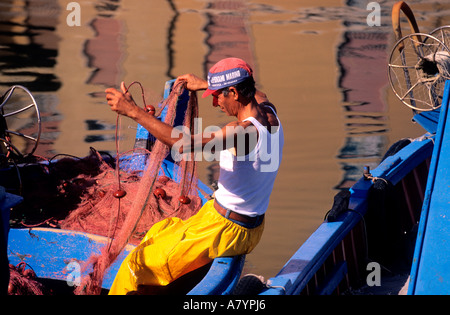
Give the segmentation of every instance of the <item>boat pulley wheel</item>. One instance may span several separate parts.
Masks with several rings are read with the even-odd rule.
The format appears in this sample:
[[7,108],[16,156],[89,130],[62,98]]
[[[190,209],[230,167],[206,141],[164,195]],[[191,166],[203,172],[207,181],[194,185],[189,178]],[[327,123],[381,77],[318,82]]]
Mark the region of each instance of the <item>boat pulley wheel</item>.
[[446,80],[450,79],[450,49],[443,41],[432,35],[421,33],[412,33],[401,38],[396,44],[391,52],[388,66],[388,76],[391,87],[397,97],[406,105],[414,110],[421,111],[430,111],[439,108],[441,105],[445,83]]
[[450,25],[446,25],[448,26],[442,26],[435,29],[429,34],[432,36],[433,36],[438,39],[448,47],[450,48]]
[[35,99],[29,90],[22,86],[18,85],[14,85],[7,90],[0,98],[0,153],[10,157],[15,156],[24,157],[33,154],[38,146],[41,134],[41,118],[39,109]]

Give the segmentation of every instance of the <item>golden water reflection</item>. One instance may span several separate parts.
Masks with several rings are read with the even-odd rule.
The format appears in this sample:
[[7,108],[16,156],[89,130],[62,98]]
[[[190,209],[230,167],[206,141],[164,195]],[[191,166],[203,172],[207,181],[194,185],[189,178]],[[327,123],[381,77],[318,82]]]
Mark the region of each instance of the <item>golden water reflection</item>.
[[[382,8],[382,25],[378,27],[366,26],[366,1],[347,2],[338,0],[315,1],[235,0],[152,0],[102,1],[80,0],[81,26],[69,27],[66,22],[68,1],[56,0],[23,1],[7,0],[1,3],[0,24],[0,78],[1,90],[16,82],[28,86],[35,94],[44,114],[44,129],[38,154],[49,157],[61,152],[84,157],[92,146],[99,150],[115,152],[115,114],[109,110],[104,98],[104,89],[125,82],[139,81],[144,85],[148,99],[154,104],[161,99],[164,82],[184,73],[195,73],[204,77],[209,67],[222,58],[230,56],[242,57],[253,66],[258,85],[276,105],[285,130],[284,158],[272,195],[264,235],[258,247],[247,258],[246,271],[272,277],[321,222],[338,188],[347,187],[360,173],[363,164],[375,165],[388,146],[401,137],[416,137],[423,133],[422,129],[410,122],[411,115],[390,92],[385,71],[388,53],[393,44],[389,12],[394,1],[380,1]],[[449,20],[450,5],[417,0],[409,2],[415,11],[423,30],[429,31]],[[204,126],[225,124],[231,119],[211,106],[211,99],[201,99],[200,112]],[[120,132],[120,150],[125,151],[133,147],[135,123],[123,117]],[[201,162],[200,177],[208,185],[216,175],[214,164]]]

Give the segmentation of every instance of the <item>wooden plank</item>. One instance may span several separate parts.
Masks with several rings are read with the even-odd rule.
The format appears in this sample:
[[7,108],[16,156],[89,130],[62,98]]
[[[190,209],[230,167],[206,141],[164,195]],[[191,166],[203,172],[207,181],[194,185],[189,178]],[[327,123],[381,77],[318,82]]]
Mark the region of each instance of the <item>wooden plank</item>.
[[319,287],[319,288],[316,293],[319,295],[331,295],[335,290],[339,284],[347,274],[347,266],[346,262],[343,261],[336,265],[326,278],[323,283],[323,286]]
[[199,282],[187,295],[216,295],[220,294],[223,295],[231,294],[240,277],[243,266],[245,262],[245,255],[240,255],[242,256],[216,258],[207,274],[202,281]]
[[420,124],[424,129],[431,133],[436,133],[437,128],[439,119],[440,111],[440,109],[437,110],[424,112],[417,114],[413,117],[413,120]]
[[[38,277],[53,279],[64,281],[68,280],[68,275],[72,272],[68,268],[68,264],[75,261],[81,265],[90,258],[91,254],[100,254],[100,249],[107,244],[108,238],[92,234],[67,230],[44,228],[35,228],[33,229],[10,229],[10,240],[8,244],[8,252],[10,263],[15,265],[22,261],[30,265],[36,273]],[[126,247],[106,273],[103,282],[102,287],[108,289],[110,288],[122,261],[135,246],[127,245]],[[80,276],[86,275],[92,270],[81,270]]]
[[447,80],[441,110],[441,114],[436,135],[435,146],[433,153],[422,212],[419,226],[408,294],[450,294],[450,268],[448,268],[450,259],[450,253],[448,250],[450,242],[450,161],[448,157],[450,153],[450,117],[448,108],[450,99],[450,81]]

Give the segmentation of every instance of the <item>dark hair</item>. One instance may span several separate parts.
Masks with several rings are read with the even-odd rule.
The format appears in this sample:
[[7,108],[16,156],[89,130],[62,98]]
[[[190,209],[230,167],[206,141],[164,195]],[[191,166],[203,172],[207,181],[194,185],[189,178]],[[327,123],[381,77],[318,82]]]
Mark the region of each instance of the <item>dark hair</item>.
[[[255,95],[256,91],[255,82],[252,76],[241,82],[233,86],[241,95],[247,98],[253,98]],[[221,90],[224,96],[228,96],[229,91],[229,87],[227,87]]]

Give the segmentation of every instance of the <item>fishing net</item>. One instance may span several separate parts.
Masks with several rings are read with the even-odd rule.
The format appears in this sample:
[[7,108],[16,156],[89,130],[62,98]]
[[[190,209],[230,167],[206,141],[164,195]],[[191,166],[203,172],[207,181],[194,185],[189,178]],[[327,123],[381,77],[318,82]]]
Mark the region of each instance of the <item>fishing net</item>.
[[32,269],[26,268],[26,263],[22,262],[15,266],[11,264],[9,265],[10,275],[10,279],[8,287],[8,295],[42,295],[46,292],[45,287],[41,283],[36,280],[36,274]]
[[[185,219],[196,213],[201,208],[201,200],[197,192],[197,184],[196,165],[193,158],[183,160],[174,166],[174,181],[165,175],[162,166],[164,159],[169,155],[169,147],[157,140],[154,145],[151,152],[141,149],[137,149],[120,156],[116,160],[118,164],[114,170],[106,163],[101,163],[102,172],[94,178],[95,184],[90,187],[76,210],[71,212],[67,218],[61,222],[61,227],[74,230],[79,230],[109,236],[110,242],[101,251],[101,255],[93,255],[89,260],[84,268],[92,268],[92,272],[82,280],[81,285],[76,289],[75,294],[99,294],[101,290],[102,279],[107,269],[115,260],[129,242],[138,243],[152,225],[162,219],[175,216]],[[178,101],[185,87],[181,83],[173,87],[171,94],[161,105],[161,109],[167,107],[164,122],[172,126],[175,118]],[[198,116],[197,98],[195,92],[191,92],[186,111],[183,125],[193,132],[193,119]],[[143,165],[145,161],[145,167],[141,169],[135,165]]]
[[[132,152],[120,155],[121,163],[126,161],[127,165],[120,167],[120,187],[117,178],[117,171],[99,157],[100,174],[93,178],[85,175],[76,177],[75,182],[82,182],[86,187],[76,210],[72,211],[68,216],[59,222],[61,228],[66,229],[92,233],[113,238],[123,227],[126,218],[133,207],[134,200],[139,197],[136,192],[145,188],[140,185],[153,185],[152,191],[148,188],[150,195],[148,199],[143,200],[146,204],[141,216],[128,240],[129,243],[138,244],[149,228],[155,223],[167,217],[175,216],[186,219],[196,212],[201,205],[201,200],[192,192],[186,194],[181,191],[180,183],[163,174],[165,169],[161,168],[160,174],[154,182],[143,182],[145,176],[141,175],[143,171],[131,166],[147,161],[151,158],[151,153],[143,149],[137,149]],[[187,195],[191,202],[187,204],[180,203],[179,197]],[[127,192],[123,198],[116,198],[117,191]],[[181,167],[178,172],[182,171]]]
[[[82,159],[71,157],[64,157],[55,161],[49,160],[47,165],[39,164],[41,176],[36,176],[36,170],[31,170],[28,178],[25,170],[21,172],[22,180],[21,188],[26,196],[23,204],[12,215],[12,222],[24,227],[48,226],[91,233],[108,237],[110,242],[101,249],[100,254],[93,254],[82,268],[88,275],[83,278],[80,286],[75,289],[75,294],[100,294],[103,277],[107,269],[116,259],[128,243],[138,244],[153,224],[167,217],[178,217],[185,220],[199,211],[203,202],[198,194],[196,165],[194,157],[186,158],[176,163],[167,162],[166,158],[170,152],[169,147],[156,139],[151,151],[142,148],[138,148],[119,154],[114,158],[109,155],[98,152],[92,148],[90,155]],[[164,110],[165,114],[164,122],[173,126],[175,118],[180,112],[177,108],[185,87],[181,83],[173,86],[171,94],[156,109],[157,116]],[[191,91],[184,116],[183,128],[193,133],[193,121],[198,115],[197,95]],[[151,108],[150,113],[154,112],[156,108]],[[32,181],[38,177],[39,181]]]

